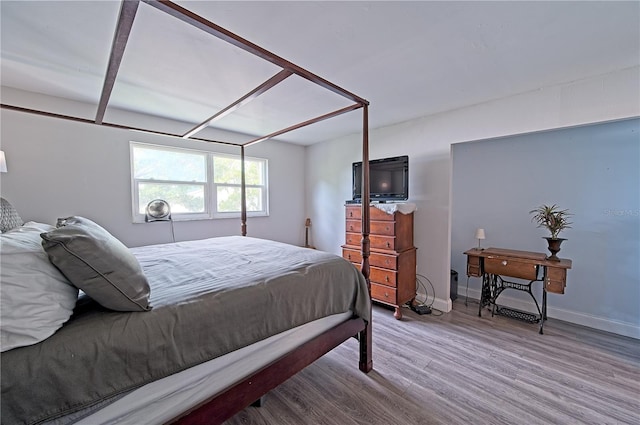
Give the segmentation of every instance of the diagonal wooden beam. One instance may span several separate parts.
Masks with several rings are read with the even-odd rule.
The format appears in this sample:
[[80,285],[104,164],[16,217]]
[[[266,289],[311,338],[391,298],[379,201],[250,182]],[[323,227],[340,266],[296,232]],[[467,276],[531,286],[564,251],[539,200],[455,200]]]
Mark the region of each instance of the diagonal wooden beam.
[[117,26],[112,45],[110,57],[104,81],[100,100],[98,106],[95,122],[98,124],[102,124],[108,103],[111,95],[126,46],[139,4],[139,0],[123,0],[121,7]]
[[312,73],[239,36],[168,0],[141,0],[158,9],[216,37],[257,56],[306,79],[327,89],[362,105],[370,103],[368,101]]
[[[157,131],[141,128],[124,125],[105,122],[98,123],[93,120],[89,119],[71,116],[21,107],[7,104],[0,104],[0,109],[4,109],[14,111],[33,114],[52,118],[61,119],[82,123],[102,126],[125,130],[133,131],[150,134],[179,138],[183,137],[181,135],[167,132]],[[240,147],[243,145],[239,143],[228,142],[202,138],[196,138],[192,137],[190,140],[234,146]]]
[[275,132],[270,134],[250,141],[241,145],[248,146],[259,143],[266,140],[276,137],[283,134],[330,118],[361,108],[366,105],[357,103],[346,107],[300,123]]
[[209,118],[187,132],[181,137],[185,138],[189,138],[209,125],[213,121],[218,120],[242,107],[282,81],[293,74],[287,70],[282,70],[277,74],[235,102]]

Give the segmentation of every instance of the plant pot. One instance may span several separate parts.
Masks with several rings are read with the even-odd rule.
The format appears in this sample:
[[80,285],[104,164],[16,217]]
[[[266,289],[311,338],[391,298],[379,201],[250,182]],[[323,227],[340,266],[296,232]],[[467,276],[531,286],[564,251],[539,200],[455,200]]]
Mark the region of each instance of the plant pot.
[[551,253],[551,255],[546,257],[547,260],[554,261],[560,261],[556,254],[561,250],[560,246],[563,241],[567,239],[563,238],[558,238],[544,237],[544,239],[546,239],[548,243],[548,249]]

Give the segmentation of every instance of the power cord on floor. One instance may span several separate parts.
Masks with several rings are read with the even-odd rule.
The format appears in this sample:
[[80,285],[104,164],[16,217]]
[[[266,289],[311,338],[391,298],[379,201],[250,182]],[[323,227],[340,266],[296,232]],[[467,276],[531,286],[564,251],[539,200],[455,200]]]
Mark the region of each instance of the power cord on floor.
[[[419,301],[417,295],[413,303],[412,302],[409,306],[413,311],[419,314],[434,314],[435,316],[439,316],[443,314],[443,312],[432,307],[435,300],[435,290],[433,285],[431,281],[426,277],[417,273],[416,278],[416,295],[419,291],[418,290],[420,286],[423,290],[424,288],[425,298],[423,302]],[[433,293],[433,297],[429,304],[429,294],[427,289],[422,279],[426,280],[429,284]]]
[[173,220],[170,220],[171,228],[172,240],[175,244],[176,240],[175,237],[174,224]]

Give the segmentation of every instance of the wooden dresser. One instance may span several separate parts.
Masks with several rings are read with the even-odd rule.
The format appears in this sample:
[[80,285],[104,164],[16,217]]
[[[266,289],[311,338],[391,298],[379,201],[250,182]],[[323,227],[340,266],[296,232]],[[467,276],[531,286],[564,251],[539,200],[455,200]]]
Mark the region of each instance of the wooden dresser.
[[[405,214],[397,211],[390,214],[371,205],[370,210],[370,275],[372,300],[395,307],[394,317],[399,320],[402,318],[401,306],[413,300],[416,296],[416,249],[413,245],[413,213]],[[361,249],[362,232],[361,205],[346,205],[346,243],[342,247],[343,257],[353,263],[360,269],[362,260]]]

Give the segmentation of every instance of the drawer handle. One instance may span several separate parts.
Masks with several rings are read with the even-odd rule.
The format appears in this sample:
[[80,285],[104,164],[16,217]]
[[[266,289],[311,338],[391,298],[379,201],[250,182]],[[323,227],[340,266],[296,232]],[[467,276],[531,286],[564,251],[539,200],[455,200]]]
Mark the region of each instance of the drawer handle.
[[389,231],[390,229],[388,225],[386,228],[386,231]]
[[385,298],[389,298],[389,295],[386,291],[384,294]]
[[386,261],[385,259],[385,264],[388,264],[386,265],[390,264],[390,260],[388,258]]
[[350,212],[349,215],[351,217],[353,217],[353,212]]
[[351,260],[351,254],[348,254],[348,259]]
[[507,261],[505,260],[503,260],[502,263],[503,266],[506,266],[507,265]]
[[350,230],[353,230],[353,226],[351,224],[350,226]]
[[385,281],[388,282],[389,282],[389,277],[387,276],[385,276]]
[[390,242],[387,242],[386,244],[387,248],[390,248]]

